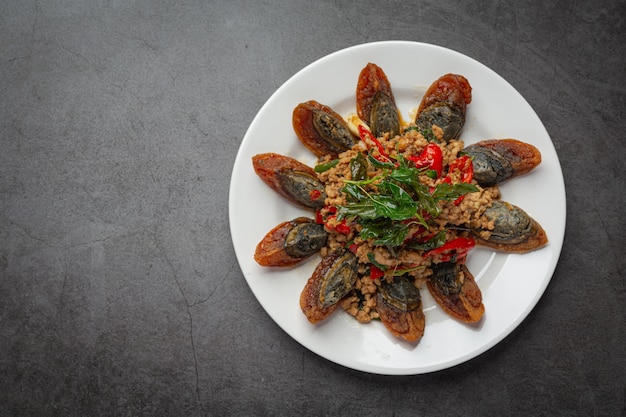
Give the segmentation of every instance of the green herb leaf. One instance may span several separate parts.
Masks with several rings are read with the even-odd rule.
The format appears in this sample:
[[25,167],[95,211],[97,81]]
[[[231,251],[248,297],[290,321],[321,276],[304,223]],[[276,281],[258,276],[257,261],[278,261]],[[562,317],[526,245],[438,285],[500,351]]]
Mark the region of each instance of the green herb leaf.
[[392,276],[397,277],[397,276],[401,276],[407,273],[425,268],[425,266],[424,265],[420,265],[418,266],[410,268],[400,269],[398,269],[393,271]]
[[352,180],[365,180],[367,177],[367,162],[364,156],[359,152],[357,156],[350,161],[350,168],[351,176]]
[[339,159],[335,159],[328,162],[322,163],[315,166],[314,169],[315,172],[320,173],[324,172],[334,167],[339,163]]
[[346,194],[350,200],[357,202],[367,198],[367,194],[360,184],[354,183],[346,183],[346,185],[342,188],[342,192]]
[[391,162],[387,162],[376,159],[375,157],[370,154],[368,154],[367,158],[368,162],[372,164],[375,167],[379,169],[394,169],[396,165]]
[[402,196],[376,195],[368,195],[368,199],[359,202],[337,207],[338,213],[341,217],[346,217],[357,216],[366,219],[374,219],[379,217],[383,217],[393,220],[404,220],[412,218],[415,214],[417,210],[417,204],[405,191]]
[[360,235],[363,239],[375,239],[374,244],[381,246],[399,246],[404,242],[409,230],[409,226],[402,223],[393,222],[389,219],[376,219],[372,220],[364,220],[361,222],[362,228]]
[[429,142],[438,142],[437,138],[434,133],[431,129],[426,129],[421,132],[425,139]]
[[347,217],[359,217],[363,219],[374,219],[378,217],[378,212],[374,204],[370,201],[365,201],[363,202],[352,203],[345,206],[338,206],[337,209],[338,218],[341,219]]
[[400,166],[400,167],[394,170],[390,173],[389,178],[397,181],[403,184],[410,185],[415,181],[418,180],[419,171],[415,168],[408,167],[404,166]]
[[424,213],[427,213],[433,217],[437,217],[441,212],[441,208],[437,204],[436,200],[432,196],[428,187],[418,181],[412,184],[418,198],[420,208],[421,208]]
[[369,262],[377,267],[383,271],[385,271],[387,270],[387,266],[381,264],[376,261],[374,253],[370,252],[367,255]]
[[473,184],[467,183],[460,183],[452,185],[447,183],[439,183],[435,188],[432,194],[433,197],[436,201],[441,200],[454,200],[462,195],[470,193],[479,191],[477,187]]
[[407,247],[417,250],[430,250],[442,246],[446,242],[446,238],[447,232],[444,230],[439,232],[429,240],[423,242],[419,242],[415,241],[408,244]]
[[436,170],[429,169],[426,173],[427,176],[432,179],[436,179],[438,176],[438,174]]

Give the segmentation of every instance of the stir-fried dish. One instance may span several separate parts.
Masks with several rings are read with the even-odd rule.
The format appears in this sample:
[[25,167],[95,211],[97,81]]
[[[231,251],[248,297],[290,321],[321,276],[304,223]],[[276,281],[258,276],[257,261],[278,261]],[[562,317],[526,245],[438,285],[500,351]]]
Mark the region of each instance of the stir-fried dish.
[[501,251],[521,253],[540,248],[548,242],[542,227],[520,208],[500,200],[499,183],[530,171],[541,162],[541,153],[533,146],[515,139],[489,139],[466,147],[460,138],[472,92],[469,81],[461,75],[447,73],[432,83],[419,104],[414,120],[406,124],[400,116],[389,81],[381,68],[371,62],[360,73],[357,81],[356,112],[345,119],[328,106],[312,100],[294,107],[292,122],[296,135],[308,149],[318,157],[318,164],[310,167],[290,157],[273,153],[253,156],[253,167],[260,178],[287,200],[311,211],[311,216],[285,221],[269,231],[256,247],[255,259],[261,266],[274,267],[293,266],[318,252],[322,259],[301,292],[300,303],[303,312],[312,324],[323,320],[340,307],[361,322],[380,320],[391,333],[412,342],[420,340],[425,327],[420,291],[426,288],[443,311],[463,322],[480,321],[485,310],[480,289],[466,266],[466,258],[476,244]]

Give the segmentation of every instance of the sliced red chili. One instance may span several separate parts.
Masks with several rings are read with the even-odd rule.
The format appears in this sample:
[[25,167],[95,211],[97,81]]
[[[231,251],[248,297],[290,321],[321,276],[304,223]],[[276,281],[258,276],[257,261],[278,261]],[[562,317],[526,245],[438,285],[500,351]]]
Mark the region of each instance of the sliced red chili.
[[384,271],[379,268],[375,265],[371,264],[370,267],[370,278],[373,280],[380,278],[383,276],[384,276]]
[[335,226],[335,230],[339,233],[347,235],[350,233],[351,229],[346,223],[345,220],[344,220]]
[[441,256],[443,262],[448,262],[454,259],[459,262],[465,259],[467,254],[475,245],[474,238],[458,237],[449,241],[448,241],[441,246],[430,250],[424,253],[424,257],[434,256],[438,255]]
[[443,166],[443,155],[440,147],[433,143],[429,143],[422,151],[420,155],[408,157],[409,160],[414,164],[416,168],[423,168],[427,167],[433,170],[437,173],[437,178],[441,177]]
[[332,215],[327,216],[324,224],[329,230],[333,230],[339,233],[347,235],[351,232],[351,227],[347,224],[345,220],[340,221],[339,223],[335,223],[334,225],[329,224],[331,220],[332,220],[336,219],[336,215],[332,214]]
[[473,178],[473,165],[472,160],[468,155],[464,155],[459,157],[452,162],[449,167],[449,173],[453,171],[458,169],[462,174],[462,182],[467,183],[471,182]]
[[324,220],[322,215],[321,213],[321,209],[317,209],[315,215],[315,220],[317,224],[324,224]]
[[386,163],[391,160],[385,148],[380,141],[378,141],[371,132],[361,125],[359,125],[358,128],[360,138],[368,145],[368,140],[372,142],[377,148],[380,155],[384,158]]
[[464,199],[465,195],[462,195],[460,196],[456,199],[454,200],[453,205],[458,206]]
[[355,243],[353,243],[349,245],[348,248],[352,253],[356,254],[357,251],[359,247],[360,246]]
[[[461,181],[465,183],[469,183],[472,181],[474,172],[472,159],[468,155],[464,155],[457,158],[449,165],[448,174],[444,180],[444,182],[451,184],[452,182],[449,176],[452,171],[457,170],[461,171]],[[459,205],[464,199],[465,195],[461,195],[452,203],[456,206]]]

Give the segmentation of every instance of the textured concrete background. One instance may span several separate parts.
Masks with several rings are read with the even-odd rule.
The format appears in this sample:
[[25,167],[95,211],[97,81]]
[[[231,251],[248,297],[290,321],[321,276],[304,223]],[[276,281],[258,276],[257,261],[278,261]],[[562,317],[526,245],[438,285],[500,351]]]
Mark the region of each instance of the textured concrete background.
[[[300,1],[147,1],[7,0],[0,2],[0,414],[43,416],[115,415],[228,415],[525,416],[529,415],[624,416],[626,383],[625,269],[626,249],[624,212],[626,101],[626,2],[603,0],[561,1]],[[421,376],[388,377],[365,374],[340,367],[306,350],[276,326],[252,295],[237,264],[229,234],[227,198],[232,165],[246,128],[269,95],[302,67],[331,52],[360,43],[396,39],[427,42],[457,50],[486,64],[508,80],[531,103],[552,137],[564,170],[567,196],[567,231],[560,261],[548,289],[530,316],[503,342],[477,358],[455,368]]]

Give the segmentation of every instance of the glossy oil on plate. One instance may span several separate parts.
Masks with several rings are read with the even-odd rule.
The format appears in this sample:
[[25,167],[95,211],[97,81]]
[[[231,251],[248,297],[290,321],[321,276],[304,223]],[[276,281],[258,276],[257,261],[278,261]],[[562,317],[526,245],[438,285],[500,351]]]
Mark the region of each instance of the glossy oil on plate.
[[[246,281],[259,302],[271,318],[288,334],[311,351],[331,361],[349,368],[366,372],[391,375],[406,375],[427,373],[451,367],[472,359],[497,344],[519,325],[539,301],[551,278],[560,255],[565,229],[565,189],[558,157],[546,129],[525,99],[506,81],[484,65],[464,55],[441,47],[415,42],[389,41],[361,45],[335,52],[305,67],[281,86],[262,107],[246,132],[233,168],[229,199],[230,226],[235,252]],[[279,223],[300,216],[313,217],[313,213],[296,207],[279,196],[258,178],[253,169],[251,159],[255,154],[273,152],[295,158],[313,167],[316,159],[299,141],[293,130],[291,119],[293,108],[303,101],[314,100],[329,106],[344,117],[355,112],[355,92],[358,75],[369,61],[379,65],[386,73],[404,120],[410,120],[428,86],[445,72],[463,74],[472,86],[472,101],[467,110],[466,123],[461,136],[466,145],[485,139],[515,138],[535,146],[542,152],[542,163],[529,174],[508,181],[500,186],[502,199],[521,207],[544,227],[549,239],[547,247],[527,254],[505,254],[478,247],[469,253],[467,264],[482,291],[486,313],[478,324],[468,325],[447,316],[434,302],[425,288],[421,290],[426,320],[424,337],[416,344],[406,342],[391,335],[378,320],[362,325],[340,308],[321,324],[310,324],[300,309],[298,297],[321,257],[315,256],[295,267],[285,269],[261,267],[252,259],[256,245],[270,229]]]

